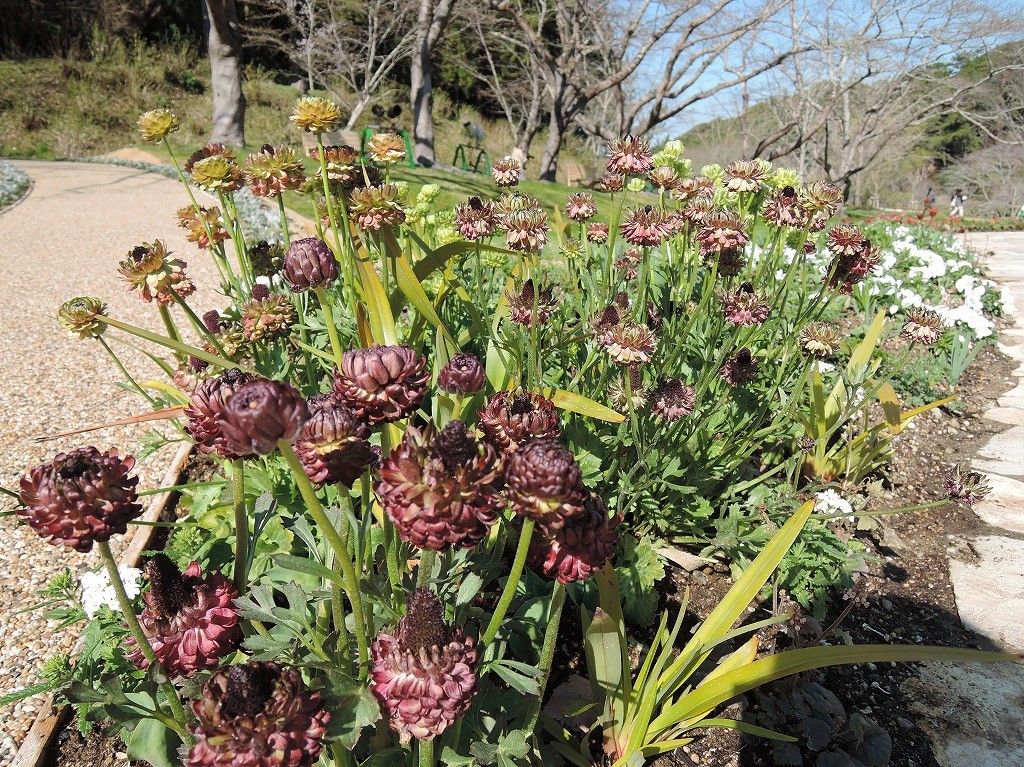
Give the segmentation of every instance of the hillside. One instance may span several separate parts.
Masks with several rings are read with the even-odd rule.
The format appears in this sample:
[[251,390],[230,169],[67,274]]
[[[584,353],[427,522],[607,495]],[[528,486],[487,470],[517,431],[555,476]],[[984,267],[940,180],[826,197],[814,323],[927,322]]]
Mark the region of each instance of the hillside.
[[[56,159],[96,155],[139,143],[135,122],[140,112],[157,107],[172,108],[181,119],[182,127],[173,137],[173,143],[185,156],[206,141],[209,119],[209,74],[207,61],[187,46],[127,44],[115,38],[95,36],[87,58],[38,58],[0,61],[0,156],[43,159]],[[298,143],[300,136],[286,120],[299,93],[291,86],[279,83],[273,72],[249,66],[245,79],[247,151],[265,144]],[[454,104],[440,94],[435,105],[437,155],[441,163],[450,163],[464,135],[462,123],[468,119],[481,125],[485,132],[484,147],[494,160],[511,150],[511,138],[505,123],[487,120],[467,106]],[[480,177],[425,169],[401,169],[396,177],[414,184],[437,183],[450,192],[450,203],[482,190]],[[565,195],[567,186],[527,182],[523,189],[548,202]],[[571,146],[562,156],[562,171],[568,163],[581,161]],[[361,129],[372,116],[368,112],[356,129]]]

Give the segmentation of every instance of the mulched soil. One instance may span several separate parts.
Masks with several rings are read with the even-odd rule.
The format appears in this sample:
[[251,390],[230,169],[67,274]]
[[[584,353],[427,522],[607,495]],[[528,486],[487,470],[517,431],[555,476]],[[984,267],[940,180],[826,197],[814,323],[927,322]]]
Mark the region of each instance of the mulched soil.
[[[936,644],[994,649],[989,643],[965,629],[958,618],[948,567],[951,552],[963,559],[967,538],[984,525],[968,508],[953,504],[921,512],[882,518],[889,529],[883,544],[870,535],[858,536],[869,548],[866,603],[853,609],[838,628],[856,643]],[[874,502],[872,508],[894,508],[943,498],[943,473],[956,462],[966,466],[988,437],[1009,428],[980,417],[999,395],[1012,388],[1011,372],[1018,364],[991,347],[984,349],[959,381],[955,410],[937,410],[923,415],[897,438],[886,496]],[[869,665],[833,668],[812,676],[841,700],[848,715],[860,711],[888,732],[893,741],[892,767],[940,767],[912,709],[909,693],[904,692],[907,680],[917,675],[914,667],[904,664]],[[655,767],[680,767],[698,764],[713,767],[769,767],[774,764],[769,743],[718,729],[682,750],[654,762]],[[689,582],[692,596],[703,592],[706,598],[690,605],[704,615],[730,585],[717,572],[676,573],[678,585]],[[757,714],[746,699],[725,714],[754,722]],[[829,624],[845,606],[839,599],[822,624]],[[814,754],[805,750],[805,764],[814,765]]]
[[[868,548],[867,601],[850,612],[838,629],[858,644],[883,642],[991,648],[960,625],[949,575],[949,550],[962,548],[966,539],[983,524],[968,509],[952,504],[923,512],[884,518],[888,530],[884,544],[867,534],[859,535]],[[1017,364],[991,347],[984,349],[958,383],[956,408],[925,413],[897,438],[885,496],[873,502],[873,508],[892,508],[942,498],[944,471],[955,463],[967,464],[987,438],[1008,428],[980,417],[999,395],[1011,388],[1011,372]],[[889,733],[893,742],[892,767],[938,767],[925,734],[919,725],[903,687],[916,673],[913,666],[884,664],[830,669],[813,677],[841,700],[848,714],[859,712],[870,717]],[[653,762],[651,767],[770,767],[774,764],[768,742],[745,737],[731,730],[713,730],[687,747]],[[672,566],[670,574],[662,585],[664,607],[674,615],[681,592],[690,587],[687,624],[692,627],[714,607],[732,584],[723,566],[709,566],[691,573]],[[98,732],[85,739],[69,726],[61,735],[47,766],[59,767],[123,767],[127,762],[120,740]],[[578,651],[582,644],[577,621],[565,621],[549,690],[572,673],[585,673],[585,662]],[[743,699],[721,715],[757,721],[749,700]],[[840,598],[822,623],[828,625],[844,607]],[[805,765],[814,765],[814,755],[806,751]],[[785,637],[765,636],[763,640],[785,642]]]

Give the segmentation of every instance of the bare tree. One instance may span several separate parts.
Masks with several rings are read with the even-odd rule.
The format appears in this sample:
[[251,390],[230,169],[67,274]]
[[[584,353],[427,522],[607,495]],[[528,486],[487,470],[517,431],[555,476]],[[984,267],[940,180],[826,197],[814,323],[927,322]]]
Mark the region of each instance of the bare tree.
[[446,27],[452,11],[454,0],[417,0],[417,18],[410,62],[410,97],[413,125],[414,155],[417,162],[430,166],[435,161],[434,150],[433,93],[433,76],[432,57],[434,49]]
[[[700,103],[721,97],[724,93],[739,90],[742,102],[750,104],[752,83],[810,47],[806,43],[787,33],[783,17],[790,0],[771,0],[756,4],[733,0],[681,0],[682,14],[652,50],[650,64],[634,71],[627,78],[615,82],[604,95],[598,113],[588,112],[577,120],[587,131],[609,141],[626,134],[647,134]],[[628,29],[623,33],[612,26],[604,45],[609,70],[620,71],[633,55],[634,42]]]
[[[940,115],[963,113],[982,126],[991,120],[990,110],[979,107],[971,96],[994,78],[1020,69],[1023,61],[1019,55],[990,57],[995,42],[1021,28],[1019,20],[993,6],[981,6],[970,0],[871,0],[857,13],[848,13],[848,5],[841,0],[826,0],[809,8],[795,32],[803,36],[809,49],[793,66],[775,70],[779,89],[792,95],[776,99],[776,114],[787,115],[759,143],[756,151],[771,159],[799,154],[827,177],[843,186],[849,198],[855,177],[871,166],[903,134]],[[968,73],[961,72],[959,66],[967,57],[985,64]]]
[[1016,213],[1024,203],[1024,158],[1019,148],[1003,143],[997,143],[972,153],[943,172],[942,178],[949,187],[965,189],[980,211],[996,214]]
[[488,95],[504,115],[512,132],[516,148],[525,156],[529,156],[532,143],[542,127],[545,87],[543,74],[532,48],[519,32],[517,26],[507,18],[492,12],[487,6],[463,4],[460,22],[465,34],[472,35],[479,47],[479,55],[470,58],[467,64],[475,77],[484,87]]
[[762,46],[770,52],[746,70],[722,76],[714,68],[735,45],[754,46],[754,35],[783,8],[783,0],[773,0],[757,5],[736,0],[626,0],[603,7],[584,0],[503,0],[496,7],[516,21],[523,37],[531,46],[543,75],[549,99],[548,139],[541,161],[541,178],[553,179],[557,168],[557,157],[567,131],[576,123],[588,132],[608,140],[626,133],[647,133],[697,103],[763,74],[795,53],[790,46],[779,52],[766,43]]
[[283,53],[305,74],[311,84],[317,84],[332,92],[348,110],[347,128],[351,129],[392,75],[397,65],[409,54],[414,34],[410,3],[405,0],[250,0],[247,33],[254,42]]
[[239,34],[237,9],[235,0],[205,0],[204,6],[207,25],[207,45],[211,71],[213,110],[211,140],[234,146],[244,146],[244,129],[245,101],[242,89],[241,39]]

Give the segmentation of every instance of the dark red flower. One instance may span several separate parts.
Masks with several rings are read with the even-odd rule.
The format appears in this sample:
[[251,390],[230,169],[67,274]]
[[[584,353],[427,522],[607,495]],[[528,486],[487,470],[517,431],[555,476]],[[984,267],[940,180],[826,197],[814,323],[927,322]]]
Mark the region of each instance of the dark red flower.
[[281,440],[291,442],[298,436],[309,414],[306,402],[295,388],[286,382],[257,378],[238,387],[217,415],[217,422],[228,450],[240,456],[259,455],[268,455],[274,451]]
[[334,391],[341,400],[367,420],[370,425],[396,421],[411,415],[419,406],[425,396],[430,375],[426,367],[426,358],[405,345],[374,346],[369,348],[352,350],[343,355],[341,367],[334,375]]
[[[190,676],[198,671],[216,668],[221,659],[236,650],[242,638],[238,611],[233,602],[239,595],[231,582],[218,572],[212,572],[203,577],[198,562],[192,562],[183,574],[164,554],[157,554],[147,563],[146,571],[151,587],[143,596],[146,606],[138,618],[162,668],[171,676]],[[141,668],[147,668],[149,663],[130,637],[131,660]]]
[[59,543],[81,552],[89,552],[96,541],[106,542],[115,534],[124,534],[130,521],[138,517],[142,510],[136,490],[138,477],[131,474],[136,460],[131,456],[120,457],[115,448],[101,453],[97,448],[90,446],[59,453],[49,462],[38,465],[21,477],[19,498],[25,506],[15,511],[38,534],[53,544]]

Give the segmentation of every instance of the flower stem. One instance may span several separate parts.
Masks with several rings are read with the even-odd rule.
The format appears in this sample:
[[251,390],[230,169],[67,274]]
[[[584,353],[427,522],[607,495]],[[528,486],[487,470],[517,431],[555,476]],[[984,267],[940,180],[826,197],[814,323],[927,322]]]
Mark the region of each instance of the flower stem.
[[345,541],[327,516],[295,452],[287,441],[281,439],[278,443],[279,450],[289,466],[310,515],[333,550],[337,561],[341,569],[347,595],[352,607],[359,658],[359,674],[364,677],[368,673],[369,653],[364,613],[357,575]]
[[158,334],[120,321],[104,315],[97,315],[96,319],[110,326],[186,355],[190,355],[221,368],[228,369],[237,368],[252,372],[232,361],[210,353],[204,350]]
[[524,728],[528,733],[532,733],[535,728],[539,718],[545,690],[551,670],[560,624],[560,619],[566,596],[566,589],[564,585],[556,580],[554,584],[549,604],[547,622],[538,666],[539,674],[538,691],[531,703],[531,709]]
[[196,331],[213,345],[222,356],[227,357],[222,345],[215,335],[208,330],[204,324],[178,292],[171,288],[168,289],[177,304],[183,309]]
[[235,539],[233,581],[240,597],[244,595],[247,579],[248,547],[249,532],[248,527],[248,520],[244,492],[244,467],[243,460],[239,458],[231,460],[231,473],[233,494],[234,527]]
[[491,618],[481,639],[483,649],[489,646],[493,641],[503,621],[513,599],[523,572],[535,524],[534,520],[526,518],[523,523],[514,560],[504,588]]
[[418,767],[434,767],[435,763],[433,741],[431,740],[420,740],[418,743]]
[[165,327],[168,337],[174,341],[181,343],[181,337],[171,317],[168,309],[164,306],[159,306],[158,311]]
[[340,369],[342,362],[343,351],[335,322],[332,308],[330,304],[330,300],[325,291],[322,287],[313,288],[322,309],[324,320],[332,349],[337,365]]
[[283,198],[283,193],[279,193],[277,196],[280,216],[280,222],[285,242],[285,247],[287,248],[291,245],[291,240],[286,210]]
[[124,365],[107,343],[102,336],[96,336],[97,339],[104,348],[122,374],[137,392],[147,400],[151,405],[155,406],[156,402],[137,382],[128,371]]
[[424,549],[421,553],[418,567],[416,584],[417,588],[425,588],[430,580],[436,557],[436,552],[431,549]]
[[[109,580],[114,591],[125,622],[143,655],[151,665],[160,668],[160,664],[151,644],[145,635],[135,613],[122,581],[119,570],[108,543],[97,541],[96,545],[108,574]],[[187,717],[176,690],[168,680],[160,684],[174,718],[181,728],[178,732],[189,746],[195,741],[187,731]]]
[[317,133],[316,137],[319,154],[322,184],[325,197],[325,204],[328,212],[328,216],[333,234],[336,248],[336,257],[340,263],[342,256],[342,248],[339,233],[339,226],[337,214],[330,188],[327,166],[326,154],[321,133]]

